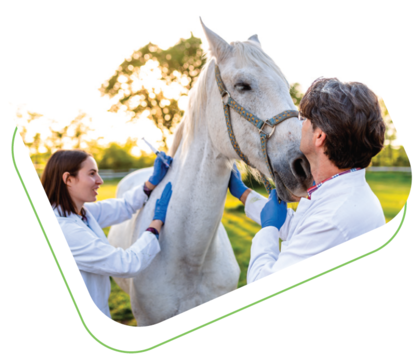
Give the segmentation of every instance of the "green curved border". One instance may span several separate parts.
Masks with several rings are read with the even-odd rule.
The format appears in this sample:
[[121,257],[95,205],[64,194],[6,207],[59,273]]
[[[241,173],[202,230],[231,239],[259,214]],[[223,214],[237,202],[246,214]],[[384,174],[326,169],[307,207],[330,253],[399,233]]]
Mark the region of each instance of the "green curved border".
[[38,215],[35,209],[31,199],[16,165],[14,154],[14,143],[17,129],[16,127],[12,141],[12,155],[14,166],[30,203],[36,217],[44,235],[55,261],[70,295],[84,327],[91,336],[100,344],[109,349],[123,353],[139,353],[148,351],[175,340],[197,330],[248,308],[273,297],[319,277],[335,270],[358,260],[374,253],[382,249],[392,241],[398,233],[405,219],[407,207],[407,202],[404,206],[404,211],[402,220],[395,234],[383,245],[375,250],[349,261],[331,269],[310,278],[287,288],[239,309],[193,329],[146,349],[135,351],[130,351],[120,350],[109,346],[102,342],[97,338],[96,338],[86,325],[81,314],[61,268],[49,241]]

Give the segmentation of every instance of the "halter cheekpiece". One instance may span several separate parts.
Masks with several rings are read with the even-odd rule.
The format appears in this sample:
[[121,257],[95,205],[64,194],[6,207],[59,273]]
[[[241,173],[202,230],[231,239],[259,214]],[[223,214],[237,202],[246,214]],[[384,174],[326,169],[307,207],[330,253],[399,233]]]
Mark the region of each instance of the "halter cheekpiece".
[[[224,108],[224,112],[228,133],[233,147],[240,158],[249,166],[254,167],[250,162],[247,156],[240,149],[235,137],[232,127],[230,116],[230,108],[233,109],[249,122],[253,124],[258,129],[260,136],[261,147],[263,152],[266,164],[272,178],[274,178],[274,176],[269,160],[267,152],[267,141],[273,134],[277,125],[290,118],[297,117],[299,115],[298,111],[292,110],[287,110],[271,118],[264,121],[248,111],[233,99],[223,83],[218,65],[215,65],[215,74],[218,87],[221,95]],[[260,172],[267,192],[270,194],[272,187],[265,175]],[[271,130],[268,134],[263,130],[267,125]],[[225,96],[228,96],[226,103],[224,101]]]

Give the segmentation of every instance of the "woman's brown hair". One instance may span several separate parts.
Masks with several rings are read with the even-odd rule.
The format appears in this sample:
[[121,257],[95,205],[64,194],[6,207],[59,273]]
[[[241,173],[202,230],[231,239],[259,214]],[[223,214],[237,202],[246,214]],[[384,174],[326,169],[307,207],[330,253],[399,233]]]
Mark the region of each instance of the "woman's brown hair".
[[[75,206],[68,191],[67,186],[63,180],[63,174],[68,171],[70,175],[76,178],[83,162],[91,155],[82,150],[58,150],[50,157],[44,170],[41,178],[41,182],[43,186],[51,205],[57,208],[60,216],[66,216],[72,213],[77,213]],[[82,217],[86,218],[85,211],[82,207],[81,213]]]

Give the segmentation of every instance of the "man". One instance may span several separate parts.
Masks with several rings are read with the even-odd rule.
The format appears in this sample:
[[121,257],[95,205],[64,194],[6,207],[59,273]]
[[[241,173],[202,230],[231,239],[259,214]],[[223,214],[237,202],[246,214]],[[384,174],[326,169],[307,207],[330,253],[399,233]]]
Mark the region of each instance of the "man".
[[[229,183],[230,192],[245,204],[245,212],[248,217],[261,224],[262,228],[253,239],[247,278],[248,283],[252,282],[374,229],[385,224],[385,218],[379,201],[370,188],[365,179],[365,169],[370,164],[372,157],[379,153],[384,143],[385,127],[376,95],[364,85],[360,83],[343,83],[336,79],[318,79],[312,84],[301,101],[299,118],[302,122],[302,129],[300,149],[309,161],[315,185],[308,190],[308,199],[302,198],[296,211],[288,209],[285,202],[278,202],[275,190],[271,193],[268,200],[244,185],[235,166]],[[279,249],[279,237],[282,241],[280,253]]]

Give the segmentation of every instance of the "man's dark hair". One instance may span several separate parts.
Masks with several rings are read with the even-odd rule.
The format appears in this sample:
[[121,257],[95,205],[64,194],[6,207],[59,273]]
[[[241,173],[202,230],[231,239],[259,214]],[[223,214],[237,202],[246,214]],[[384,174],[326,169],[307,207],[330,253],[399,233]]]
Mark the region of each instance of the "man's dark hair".
[[385,126],[382,116],[377,96],[364,84],[356,82],[343,83],[335,78],[328,79],[322,78],[314,81],[302,99],[300,106],[300,114],[311,121],[313,129],[318,127],[326,134],[325,153],[332,162],[340,169],[353,168],[366,168],[370,163],[372,158],[380,152],[383,147],[385,135]]

